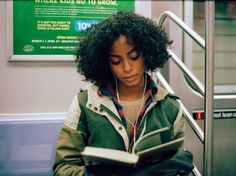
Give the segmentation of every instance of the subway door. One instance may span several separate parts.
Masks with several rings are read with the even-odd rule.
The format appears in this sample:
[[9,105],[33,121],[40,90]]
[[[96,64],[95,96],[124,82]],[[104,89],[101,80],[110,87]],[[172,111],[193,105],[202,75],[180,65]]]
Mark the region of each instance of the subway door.
[[[214,87],[214,94],[222,98],[214,99],[214,107],[213,154],[213,175],[236,175],[236,164],[235,160],[236,154],[234,147],[236,144],[236,138],[234,137],[236,121],[236,101],[235,97],[236,87],[236,77],[231,75],[236,75],[236,33],[235,29],[236,25],[236,2],[232,1],[215,1],[215,48]],[[204,73],[205,65],[204,50],[198,46],[195,42],[188,37],[184,36],[182,48],[183,47],[183,58],[185,63],[188,67],[197,77],[203,84],[205,75]],[[203,38],[205,38],[205,15],[204,2],[194,1],[195,2],[187,1],[183,4],[183,18],[189,26],[190,26]],[[197,120],[197,122],[203,129],[204,125],[204,113],[202,113],[204,109],[204,100],[196,96],[192,95],[190,96],[185,90],[179,93],[184,103],[186,102],[190,111]],[[202,172],[203,162],[203,146],[189,127],[187,129],[187,140],[186,147],[193,151],[196,163]],[[180,87],[182,88],[183,80]]]

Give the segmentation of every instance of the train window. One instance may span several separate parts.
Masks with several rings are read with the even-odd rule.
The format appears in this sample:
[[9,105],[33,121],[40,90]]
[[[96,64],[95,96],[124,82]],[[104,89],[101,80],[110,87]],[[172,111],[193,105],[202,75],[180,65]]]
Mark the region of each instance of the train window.
[[[222,1],[215,1],[215,76],[214,74],[215,80],[215,93],[236,93],[236,76],[232,76],[236,74],[236,14],[236,1],[226,1],[220,0]],[[204,51],[198,46],[194,42],[193,46],[193,50],[192,67],[193,71],[198,78],[204,83],[204,67],[205,63],[204,56]],[[204,1],[194,1],[193,6],[194,11],[193,12],[193,29],[204,38],[204,34],[205,30],[204,23]]]

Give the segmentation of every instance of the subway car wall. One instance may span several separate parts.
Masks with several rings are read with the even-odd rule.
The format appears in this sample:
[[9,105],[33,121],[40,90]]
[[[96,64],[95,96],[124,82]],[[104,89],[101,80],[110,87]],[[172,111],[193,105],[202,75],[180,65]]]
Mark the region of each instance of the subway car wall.
[[[12,44],[12,27],[9,21],[12,17],[9,13],[9,1],[0,1],[0,176],[48,176],[53,175],[52,170],[52,165],[54,161],[55,147],[58,133],[66,117],[66,113],[75,94],[82,88],[87,86],[83,79],[76,71],[74,63],[70,61],[56,62],[52,61],[28,62],[9,62]],[[216,89],[218,93],[230,93],[235,92],[235,74],[236,50],[235,46],[236,3],[233,1],[216,1],[216,44]],[[234,137],[236,121],[235,118],[214,119],[214,149],[213,176],[224,175],[229,176],[236,175],[236,166],[235,162],[236,154],[234,147],[236,144],[236,138]],[[156,20],[164,10],[170,10],[178,16],[182,18],[190,12],[190,26],[202,36],[204,36],[204,13],[204,8],[202,2],[198,1],[143,1],[135,0],[135,10],[141,14]],[[165,76],[176,93],[191,112],[204,109],[204,100],[191,95],[183,76],[170,60],[170,62],[163,70]],[[203,173],[203,146],[196,137],[191,128],[187,124],[185,148],[191,151],[194,156],[194,162],[201,173]],[[192,44],[190,57],[183,59],[191,65],[188,65],[201,81],[204,82],[204,52],[196,45]],[[182,31],[176,25],[169,21],[165,23],[165,27],[169,34],[170,38],[174,40],[172,47],[178,56],[183,56],[185,51]],[[225,110],[232,109],[236,109],[236,101],[233,99],[227,100],[215,101],[215,108]],[[197,122],[203,130],[204,124],[204,120],[198,120]]]

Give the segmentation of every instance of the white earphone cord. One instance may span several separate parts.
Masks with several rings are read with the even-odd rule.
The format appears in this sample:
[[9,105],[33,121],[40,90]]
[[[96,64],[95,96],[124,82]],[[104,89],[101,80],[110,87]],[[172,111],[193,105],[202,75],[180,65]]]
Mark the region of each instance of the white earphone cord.
[[[145,73],[144,78],[144,87],[143,91],[141,104],[136,118],[138,117],[138,115],[139,115],[144,103],[144,99],[146,90],[147,82],[147,76]],[[117,99],[120,105],[120,99],[118,89],[118,83],[116,77],[114,76],[116,87],[116,91]],[[136,141],[136,124],[137,120],[136,122],[137,119],[136,119],[134,125],[131,121],[127,119],[125,120],[129,121],[134,129],[134,144]]]

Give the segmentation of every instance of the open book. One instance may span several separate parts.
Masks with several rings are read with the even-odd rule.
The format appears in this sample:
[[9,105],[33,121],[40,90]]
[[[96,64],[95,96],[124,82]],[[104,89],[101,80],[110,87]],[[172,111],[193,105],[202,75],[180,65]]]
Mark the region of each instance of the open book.
[[171,133],[169,127],[165,127],[151,132],[144,135],[137,140],[134,144],[132,149],[132,153],[125,151],[113,149],[105,148],[100,148],[96,147],[86,146],[81,154],[86,165],[107,164],[116,164],[129,166],[134,166],[146,160],[157,160],[169,153],[173,153],[173,152],[178,150],[178,148],[182,145],[184,138],[180,138],[173,140],[171,138]]

